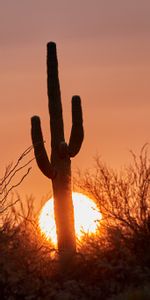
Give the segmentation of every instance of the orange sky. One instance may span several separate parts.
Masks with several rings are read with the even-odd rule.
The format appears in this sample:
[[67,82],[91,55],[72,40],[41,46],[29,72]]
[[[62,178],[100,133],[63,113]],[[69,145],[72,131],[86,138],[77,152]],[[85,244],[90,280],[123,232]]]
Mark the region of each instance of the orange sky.
[[[57,43],[65,129],[66,133],[66,140],[68,140],[71,126],[71,96],[78,93],[81,97],[84,117],[85,139],[81,151],[73,161],[73,168],[79,167],[84,168],[93,166],[93,158],[97,153],[111,166],[118,168],[129,161],[129,148],[138,151],[142,145],[150,140],[150,119],[149,115],[150,107],[150,86],[149,82],[150,68],[150,0],[128,0],[124,1],[116,0],[81,0],[71,1],[31,0],[22,1],[14,0],[5,0],[0,3],[0,39],[1,43],[0,52],[0,92],[1,110],[0,125],[1,147],[1,172],[8,163],[16,160],[20,153],[31,144],[30,133],[30,117],[35,114],[41,115],[43,132],[46,142],[46,146],[50,154],[50,144],[49,121],[47,106],[46,79],[46,43],[51,40]],[[47,178],[42,175],[34,162],[31,173],[22,185],[20,193],[29,195],[33,194],[39,200],[48,193],[50,184]]]

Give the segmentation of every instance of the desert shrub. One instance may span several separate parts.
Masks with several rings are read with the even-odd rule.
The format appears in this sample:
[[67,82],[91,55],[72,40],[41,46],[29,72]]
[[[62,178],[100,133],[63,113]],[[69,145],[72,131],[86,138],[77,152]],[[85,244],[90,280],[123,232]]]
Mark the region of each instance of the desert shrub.
[[136,288],[131,288],[127,290],[128,291],[122,293],[119,295],[109,298],[109,300],[149,300],[150,298],[150,288],[149,284],[147,284],[142,287]]
[[150,190],[150,163],[148,155],[148,145],[144,145],[141,150],[139,156],[135,155],[131,150],[132,162],[128,167],[124,167],[120,172],[115,171],[109,167],[98,158],[95,161],[95,171],[91,171],[79,172],[74,180],[75,184],[75,188],[92,198],[96,202],[97,206],[103,217],[100,222],[98,231],[96,236],[89,236],[85,235],[80,247],[79,252],[84,258],[85,263],[84,268],[87,269],[87,281],[96,282],[105,293],[106,289],[110,294],[118,294],[129,286],[136,287],[142,285],[150,279]]
[[25,209],[20,200],[20,207],[16,208],[12,206],[9,212],[3,220],[3,226],[1,226],[0,235],[0,291],[3,295],[4,299],[9,299],[10,295],[13,295],[14,299],[18,299],[17,297],[24,299],[25,296],[37,296],[42,288],[43,282],[45,282],[54,276],[56,272],[58,263],[56,257],[54,260],[54,254],[56,251],[50,243],[42,235],[39,229],[38,222],[38,215],[34,214],[33,203],[33,198],[27,199],[28,205],[28,209]]
[[[94,173],[87,171],[83,174],[79,173],[76,182],[77,186],[95,200],[98,208],[102,212],[103,219],[101,222],[101,231],[107,233],[107,243],[109,243],[109,247],[122,248],[123,244],[139,256],[143,257],[141,252],[150,250],[150,163],[148,155],[148,146],[144,145],[141,150],[139,156],[136,156],[132,151],[132,164],[118,172],[108,167],[98,158],[96,160],[95,169]],[[148,265],[149,261],[147,261]]]
[[34,208],[34,202],[32,197],[27,198],[25,203],[23,204],[21,198],[17,192],[16,189],[28,175],[31,169],[31,163],[34,158],[29,158],[29,153],[30,155],[33,147],[29,147],[19,157],[16,162],[9,164],[0,180],[0,299],[18,299],[18,297],[24,298],[25,295],[30,295],[37,290],[39,291],[42,279],[48,277],[53,273],[54,265],[54,261],[52,257],[55,250],[50,243],[47,242],[41,234],[38,224],[38,212]]
[[53,245],[42,236],[38,226],[38,212],[34,208],[34,202],[32,198],[27,199],[27,206],[26,210],[19,196],[17,206],[11,205],[8,210],[4,211],[2,219],[3,223],[0,229],[0,291],[1,299],[52,299],[57,300],[67,299],[71,300],[78,299],[110,299],[141,299],[147,299],[147,294],[149,297],[149,286],[147,283],[150,278],[150,247],[149,208],[150,204],[149,193],[150,168],[148,156],[148,146],[144,146],[141,151],[138,157],[132,152],[132,156],[133,160],[131,165],[125,168],[119,173],[108,167],[98,158],[96,160],[95,172],[92,173],[87,171],[83,174],[80,173],[76,179],[76,189],[83,192],[92,198],[96,203],[103,216],[98,228],[96,235],[83,234],[82,241],[78,241],[78,252],[75,260],[69,267],[62,271],[59,267],[57,252]]

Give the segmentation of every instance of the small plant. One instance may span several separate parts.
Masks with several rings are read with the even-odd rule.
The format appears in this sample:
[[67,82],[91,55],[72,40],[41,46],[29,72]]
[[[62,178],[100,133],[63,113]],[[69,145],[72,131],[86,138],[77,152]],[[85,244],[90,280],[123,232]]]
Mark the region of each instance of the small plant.
[[36,161],[42,173],[52,180],[53,193],[54,197],[54,206],[59,253],[62,260],[69,260],[76,251],[76,245],[74,223],[74,216],[72,198],[71,173],[71,158],[77,155],[81,147],[83,139],[83,135],[82,114],[80,96],[73,96],[72,101],[72,127],[70,139],[68,144],[65,142],[62,112],[61,97],[58,74],[58,64],[57,60],[56,47],[55,43],[51,42],[47,44],[47,76],[49,105],[51,138],[51,159],[48,158],[44,145],[40,122],[40,118],[37,116],[33,116],[31,120],[32,124],[32,129],[31,131]]

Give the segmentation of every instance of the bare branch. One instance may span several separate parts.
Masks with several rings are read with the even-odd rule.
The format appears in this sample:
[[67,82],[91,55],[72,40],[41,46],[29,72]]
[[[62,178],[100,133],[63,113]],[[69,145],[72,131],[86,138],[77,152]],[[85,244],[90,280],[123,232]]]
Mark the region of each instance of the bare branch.
[[[34,147],[30,146],[22,153],[15,164],[11,163],[7,166],[4,175],[0,181],[0,215],[1,215],[8,210],[8,208],[12,207],[19,201],[18,199],[13,201],[11,201],[10,197],[9,197],[13,190],[20,185],[27,176],[29,173],[31,169],[31,167],[28,167],[31,163],[35,158],[28,159],[28,156]],[[28,168],[26,171],[27,166]]]
[[96,164],[95,171],[93,172],[86,171],[84,174],[78,173],[78,179],[76,179],[76,186],[90,196],[95,200],[98,207],[105,219],[111,223],[109,224],[115,224],[122,227],[123,226],[129,231],[139,231],[141,227],[146,225],[150,216],[150,161],[148,157],[148,152],[147,143],[142,148],[138,157],[133,151],[130,151],[132,158],[132,164],[128,167],[124,168],[120,173],[115,171],[108,167],[96,157]]

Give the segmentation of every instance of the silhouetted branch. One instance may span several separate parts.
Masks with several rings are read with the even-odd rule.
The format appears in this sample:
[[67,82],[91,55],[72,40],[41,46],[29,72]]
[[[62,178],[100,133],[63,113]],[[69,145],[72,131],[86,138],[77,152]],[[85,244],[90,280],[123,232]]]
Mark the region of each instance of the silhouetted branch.
[[148,157],[148,144],[145,144],[142,148],[138,157],[133,151],[130,151],[132,158],[132,164],[127,167],[119,173],[109,168],[98,158],[96,158],[96,165],[95,172],[91,173],[92,172],[87,171],[83,174],[79,173],[77,183],[76,181],[76,186],[79,187],[96,201],[97,205],[103,216],[104,224],[107,220],[111,224],[115,224],[129,230],[133,232],[138,232],[142,226],[146,228],[148,222],[150,217],[150,161]]
[[[34,147],[30,146],[22,153],[15,164],[11,163],[7,166],[5,171],[4,175],[0,181],[0,214],[4,213],[6,210],[15,204],[19,201],[19,197],[17,200],[11,201],[9,198],[10,195],[13,190],[20,185],[27,176],[29,173],[31,169],[31,167],[27,167],[31,164],[30,163],[35,159],[33,158],[32,158],[27,161],[25,161],[33,148]],[[17,178],[17,179],[17,180],[14,184],[14,180],[16,179]],[[17,175],[21,177],[19,178],[18,178],[17,177]],[[28,168],[25,172],[26,167]],[[24,173],[21,172],[23,172],[24,170]]]

